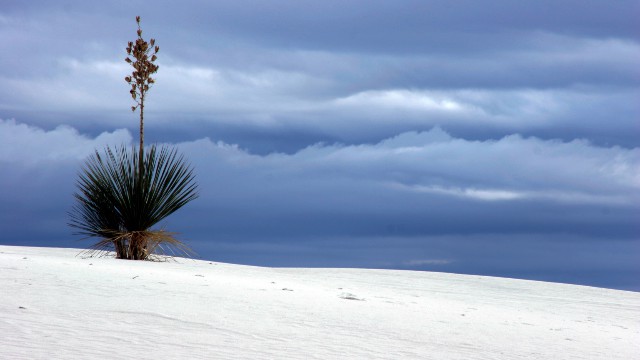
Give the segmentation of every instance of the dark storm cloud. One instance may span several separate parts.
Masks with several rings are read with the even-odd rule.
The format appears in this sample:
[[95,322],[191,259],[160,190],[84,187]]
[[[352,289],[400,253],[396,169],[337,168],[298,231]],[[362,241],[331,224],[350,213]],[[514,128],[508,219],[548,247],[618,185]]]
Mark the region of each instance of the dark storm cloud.
[[[302,49],[361,51],[402,52],[410,53],[439,51],[452,52],[468,49],[479,51],[517,45],[516,34],[540,31],[581,37],[633,39],[637,36],[633,14],[639,7],[637,1],[618,1],[614,3],[604,3],[600,1],[554,1],[516,2],[504,0],[485,3],[470,1],[405,1],[401,2],[369,1],[277,1],[273,2],[251,1],[183,2],[179,3],[167,2],[152,8],[133,2],[130,11],[142,10],[167,22],[178,24],[182,28],[205,36],[199,41],[207,43],[206,35],[216,34],[272,47],[286,47]],[[68,7],[83,12],[105,10],[110,15],[116,14],[115,5],[77,4]]]

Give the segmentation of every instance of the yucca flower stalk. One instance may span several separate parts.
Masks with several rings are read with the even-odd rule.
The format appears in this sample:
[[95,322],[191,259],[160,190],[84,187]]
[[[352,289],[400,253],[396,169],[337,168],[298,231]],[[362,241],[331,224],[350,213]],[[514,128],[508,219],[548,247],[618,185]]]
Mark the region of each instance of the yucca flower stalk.
[[148,43],[142,37],[142,31],[140,23],[140,16],[136,16],[137,30],[137,40],[128,42],[126,50],[128,56],[124,60],[132,66],[134,70],[130,76],[125,77],[125,81],[132,87],[129,92],[136,105],[131,107],[132,111],[140,110],[139,119],[140,119],[139,128],[139,163],[142,167],[144,163],[142,160],[144,151],[144,114],[146,94],[156,80],[150,76],[158,71],[159,67],[156,63],[159,46],[155,45],[155,39],[151,38]]

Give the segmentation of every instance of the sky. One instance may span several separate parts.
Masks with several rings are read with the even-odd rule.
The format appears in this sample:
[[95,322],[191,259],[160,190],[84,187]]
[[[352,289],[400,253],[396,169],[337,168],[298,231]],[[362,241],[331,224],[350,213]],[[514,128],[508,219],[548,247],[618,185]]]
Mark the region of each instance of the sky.
[[141,15],[144,39],[156,38],[159,70],[145,105],[145,143],[174,144],[188,158],[196,173],[200,197],[165,220],[161,226],[176,233],[204,259],[261,266],[386,268],[476,274],[572,283],[640,291],[640,67],[640,29],[636,22],[640,1],[354,1],[153,1],[37,1],[1,0],[0,13],[0,245],[83,247],[92,245],[67,226],[78,174],[87,156],[106,147],[138,143],[138,119],[124,77],[131,73],[124,48],[136,35],[135,15]]

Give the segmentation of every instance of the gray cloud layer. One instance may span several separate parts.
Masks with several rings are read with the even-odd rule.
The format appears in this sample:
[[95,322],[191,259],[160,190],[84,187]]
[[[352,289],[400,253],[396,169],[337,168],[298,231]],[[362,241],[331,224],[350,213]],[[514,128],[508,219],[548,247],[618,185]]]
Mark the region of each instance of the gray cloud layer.
[[[93,3],[8,3],[0,14],[0,51],[11,56],[0,58],[0,109],[2,118],[18,118],[50,129],[63,121],[95,135],[114,126],[134,128],[127,113],[129,101],[122,79],[127,74],[123,46],[134,31],[130,13],[143,13],[145,32],[157,38],[162,47],[157,88],[149,99],[149,107],[161,126],[158,131],[183,132],[185,140],[202,133],[260,151],[294,151],[319,141],[352,143],[375,142],[409,130],[425,131],[436,125],[463,138],[498,138],[515,133],[549,139],[587,138],[602,145],[637,146],[639,79],[636,63],[640,52],[632,15],[638,1],[603,2],[551,2],[519,3],[496,1],[481,5],[475,2],[366,2],[301,2],[281,4],[253,2],[180,3],[141,10],[136,6],[120,8],[117,2]],[[278,134],[288,134],[278,141],[268,140]],[[291,144],[294,134],[303,139]]]

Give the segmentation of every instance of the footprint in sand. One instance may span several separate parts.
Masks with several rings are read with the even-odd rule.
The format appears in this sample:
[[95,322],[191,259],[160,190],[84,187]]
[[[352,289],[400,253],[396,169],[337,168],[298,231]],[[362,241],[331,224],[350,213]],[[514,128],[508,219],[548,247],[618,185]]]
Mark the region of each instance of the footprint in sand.
[[365,299],[364,298],[360,298],[353,294],[344,292],[339,295],[340,298],[350,300],[365,301]]

